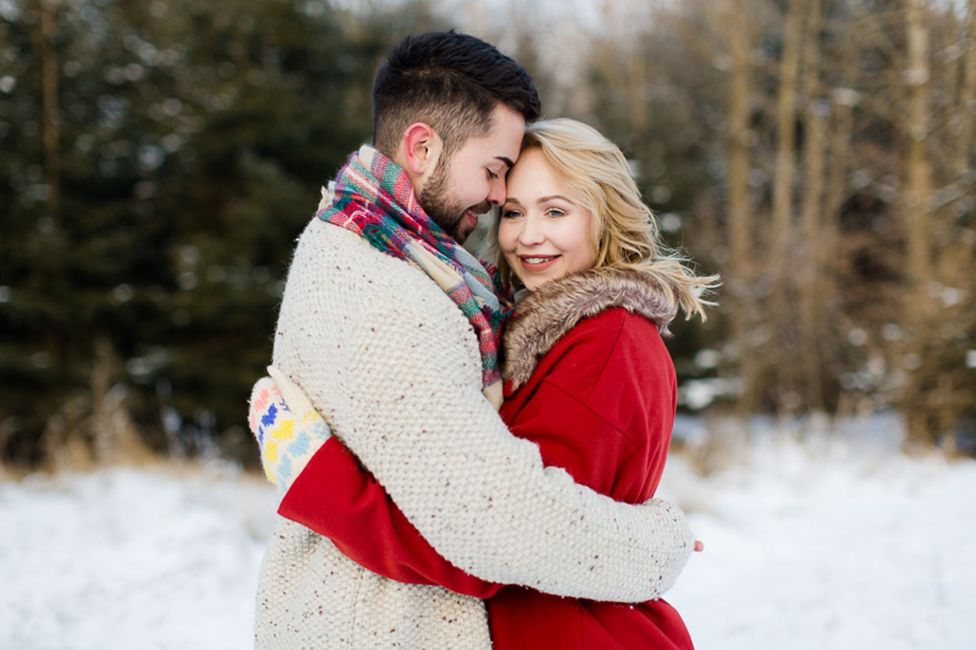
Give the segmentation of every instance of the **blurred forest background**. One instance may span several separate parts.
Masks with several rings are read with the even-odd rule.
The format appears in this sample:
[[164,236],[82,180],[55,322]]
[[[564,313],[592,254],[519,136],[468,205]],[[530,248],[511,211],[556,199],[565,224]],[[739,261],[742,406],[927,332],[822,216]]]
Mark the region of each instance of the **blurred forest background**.
[[407,33],[454,26],[493,42],[525,64],[541,89],[546,116],[567,115],[593,123],[623,147],[671,243],[688,251],[705,271],[722,273],[721,304],[705,326],[680,324],[670,344],[678,368],[682,410],[709,413],[839,418],[893,410],[902,414],[909,446],[976,455],[976,169],[976,2],[972,0],[749,0],[615,1],[311,0],[0,0],[0,457],[5,464],[71,466],[154,454],[221,454],[252,464],[258,459],[245,424],[247,395],[269,358],[277,309],[294,241],[318,204],[319,188],[369,134],[371,75],[384,52]]

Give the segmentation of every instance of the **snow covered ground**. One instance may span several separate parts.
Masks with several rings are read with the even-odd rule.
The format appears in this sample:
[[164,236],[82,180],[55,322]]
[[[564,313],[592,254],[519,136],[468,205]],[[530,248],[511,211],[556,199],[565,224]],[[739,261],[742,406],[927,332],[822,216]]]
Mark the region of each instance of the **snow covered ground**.
[[697,536],[704,540],[705,552],[692,559],[667,599],[682,613],[699,649],[883,649],[962,649],[976,646],[976,461],[949,462],[939,457],[909,458],[861,437],[855,444],[818,440],[801,445],[774,435],[750,446],[732,466],[705,479],[696,476],[683,456],[672,456],[661,496],[669,496],[685,507]]
[[[661,491],[685,507],[706,549],[692,560],[669,599],[684,616],[700,650],[815,649],[961,649],[974,647],[976,628],[976,462],[904,457],[877,443],[793,442],[781,435],[769,435],[728,454],[724,468],[704,478],[693,471],[690,456],[673,455]],[[106,469],[91,473],[0,482],[0,649],[185,649],[218,650],[250,647],[256,576],[275,501],[270,487],[223,464]]]
[[20,483],[0,483],[0,650],[112,650],[189,649],[212,650],[253,647],[251,628],[257,573],[274,506],[274,492],[256,477],[247,477],[220,466],[207,468],[108,469],[85,475],[63,475],[53,479],[32,476]]

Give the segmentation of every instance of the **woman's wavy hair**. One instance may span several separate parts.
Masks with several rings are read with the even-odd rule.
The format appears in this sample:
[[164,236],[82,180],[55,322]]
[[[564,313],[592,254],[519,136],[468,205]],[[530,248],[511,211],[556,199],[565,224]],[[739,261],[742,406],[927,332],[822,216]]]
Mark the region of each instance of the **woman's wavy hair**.
[[[566,117],[534,122],[527,127],[522,145],[522,152],[537,147],[560,179],[566,183],[574,198],[593,214],[591,239],[597,252],[595,268],[608,267],[639,271],[659,287],[672,308],[680,307],[688,319],[694,316],[706,319],[704,307],[715,303],[705,299],[709,292],[719,286],[719,275],[698,276],[688,259],[662,243],[657,221],[649,207],[644,203],[626,158],[618,147],[595,129],[581,122]],[[500,270],[505,282],[518,282],[502,255],[497,255]]]

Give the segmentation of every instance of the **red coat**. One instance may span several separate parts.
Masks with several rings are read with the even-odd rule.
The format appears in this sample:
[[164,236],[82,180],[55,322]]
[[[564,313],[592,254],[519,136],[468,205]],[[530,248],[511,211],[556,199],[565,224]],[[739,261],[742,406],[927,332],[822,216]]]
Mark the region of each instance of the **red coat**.
[[[639,503],[650,498],[659,483],[669,444],[675,409],[676,393],[674,367],[655,324],[643,316],[615,306],[576,323],[541,356],[524,385],[513,391],[511,382],[506,382],[506,401],[500,413],[514,434],[538,443],[544,463],[564,468],[580,483],[620,501]],[[330,538],[350,558],[374,572],[404,582],[440,585],[457,592],[485,598],[494,647],[500,650],[516,648],[692,648],[691,639],[678,613],[663,600],[631,605],[555,597],[525,588],[488,583],[460,571],[438,555],[395,506],[383,490],[334,437],[322,447],[286,494],[278,513]]]
[[[670,441],[675,409],[676,385],[672,362],[655,325],[643,317],[617,307],[582,321],[560,339],[540,361],[526,384],[513,393],[508,393],[501,414],[513,433],[538,443],[545,464],[566,468],[577,482],[620,501],[638,504],[652,497],[661,477]],[[632,605],[560,598],[517,587],[507,587],[488,601],[489,620],[495,648],[578,648],[583,649],[692,648],[691,639],[678,613],[663,600]]]

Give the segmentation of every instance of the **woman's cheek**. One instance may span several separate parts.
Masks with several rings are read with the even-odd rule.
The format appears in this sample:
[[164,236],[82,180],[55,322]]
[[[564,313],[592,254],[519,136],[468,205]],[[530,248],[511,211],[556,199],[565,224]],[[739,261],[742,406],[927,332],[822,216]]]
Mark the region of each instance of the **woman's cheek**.
[[512,226],[506,220],[502,220],[500,223],[497,235],[499,247],[503,254],[508,254],[514,250],[514,242],[517,235]]

